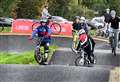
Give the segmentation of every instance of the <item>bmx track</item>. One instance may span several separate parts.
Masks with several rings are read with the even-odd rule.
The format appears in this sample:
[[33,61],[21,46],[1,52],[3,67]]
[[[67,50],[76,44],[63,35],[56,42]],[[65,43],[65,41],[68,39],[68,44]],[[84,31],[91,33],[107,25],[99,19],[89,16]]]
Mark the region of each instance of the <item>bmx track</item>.
[[[52,41],[51,45],[52,44],[56,45],[60,47],[54,54],[52,58],[50,63],[51,65],[44,66],[34,65],[0,65],[0,82],[120,82],[120,54],[119,50],[117,53],[118,53],[116,57],[111,54],[110,46],[106,42],[96,41],[95,54],[97,58],[97,64],[92,67],[79,67],[74,66],[75,55],[73,53],[70,48],[72,40],[71,38],[59,37],[53,37]],[[34,48],[34,44],[30,41],[28,39],[28,35],[0,35],[0,51],[15,52],[21,52],[31,50],[35,49]]]
[[[34,48],[34,44],[31,40],[27,39],[29,38],[29,35],[11,35],[5,34],[7,35],[3,34],[5,35],[0,35],[0,51],[15,52],[21,52],[31,50],[35,49]],[[52,44],[62,47],[70,47],[72,39],[71,38],[59,37],[55,37],[53,36],[51,44]]]

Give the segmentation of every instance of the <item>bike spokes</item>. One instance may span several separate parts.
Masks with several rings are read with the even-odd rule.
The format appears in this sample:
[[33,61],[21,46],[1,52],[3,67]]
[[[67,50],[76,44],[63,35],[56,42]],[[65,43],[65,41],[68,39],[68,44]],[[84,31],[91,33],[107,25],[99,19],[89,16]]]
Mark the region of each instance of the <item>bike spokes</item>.
[[32,31],[33,30],[39,26],[40,26],[40,23],[39,22],[35,22],[31,27]]
[[56,23],[53,23],[50,27],[51,29],[53,34],[59,34],[61,32],[61,28],[60,24]]

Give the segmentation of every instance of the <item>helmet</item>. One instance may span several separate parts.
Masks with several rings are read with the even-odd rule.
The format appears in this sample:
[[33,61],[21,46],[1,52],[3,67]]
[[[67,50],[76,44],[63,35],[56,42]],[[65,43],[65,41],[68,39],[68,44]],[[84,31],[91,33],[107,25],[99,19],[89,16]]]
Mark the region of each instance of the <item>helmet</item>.
[[84,18],[83,16],[79,19],[85,21],[85,17]]
[[75,16],[74,20],[75,19],[80,19],[80,16]]
[[114,16],[115,18],[116,12],[115,10],[111,10],[111,13],[110,13],[113,18]]
[[41,18],[40,21],[42,23],[47,23],[48,21],[48,19],[46,18]]
[[79,30],[79,34],[82,35],[80,34],[86,33],[84,29],[80,29],[82,30]]
[[108,9],[107,7],[106,11],[110,11],[109,7]]

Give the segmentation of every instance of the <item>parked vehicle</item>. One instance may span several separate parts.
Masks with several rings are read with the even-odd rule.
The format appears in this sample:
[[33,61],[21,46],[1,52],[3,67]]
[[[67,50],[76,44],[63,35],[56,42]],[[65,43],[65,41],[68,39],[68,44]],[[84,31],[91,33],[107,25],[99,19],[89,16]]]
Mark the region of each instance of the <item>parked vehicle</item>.
[[0,17],[0,25],[9,26],[11,26],[14,19],[6,17]]
[[104,18],[102,17],[95,17],[90,21],[90,25],[95,28],[97,29],[105,27],[104,26]]

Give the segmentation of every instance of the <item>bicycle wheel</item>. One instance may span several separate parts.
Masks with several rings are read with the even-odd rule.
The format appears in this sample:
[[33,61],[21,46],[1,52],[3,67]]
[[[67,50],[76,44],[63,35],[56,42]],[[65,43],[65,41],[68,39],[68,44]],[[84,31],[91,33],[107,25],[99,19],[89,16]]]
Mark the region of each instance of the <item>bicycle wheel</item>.
[[115,57],[116,55],[116,45],[114,37],[112,40],[112,52]]
[[80,56],[76,58],[75,63],[76,66],[85,66],[87,61],[86,60],[86,56],[84,51],[82,49],[81,52],[79,54]]
[[40,48],[37,48],[37,46],[34,53],[34,57],[38,64],[42,64],[43,59],[40,52]]
[[2,24],[0,24],[0,31],[1,33],[4,29],[4,25]]
[[35,22],[34,24],[33,22],[32,29],[33,30],[39,26],[40,26],[40,22]]
[[61,30],[61,25],[57,23],[53,23],[50,25],[51,31],[52,29],[52,34],[59,34],[60,33],[62,29]]
[[76,58],[75,63],[76,66],[84,66],[85,64],[84,59],[80,56]]
[[100,36],[100,32],[101,33],[99,29],[96,31],[96,36]]

